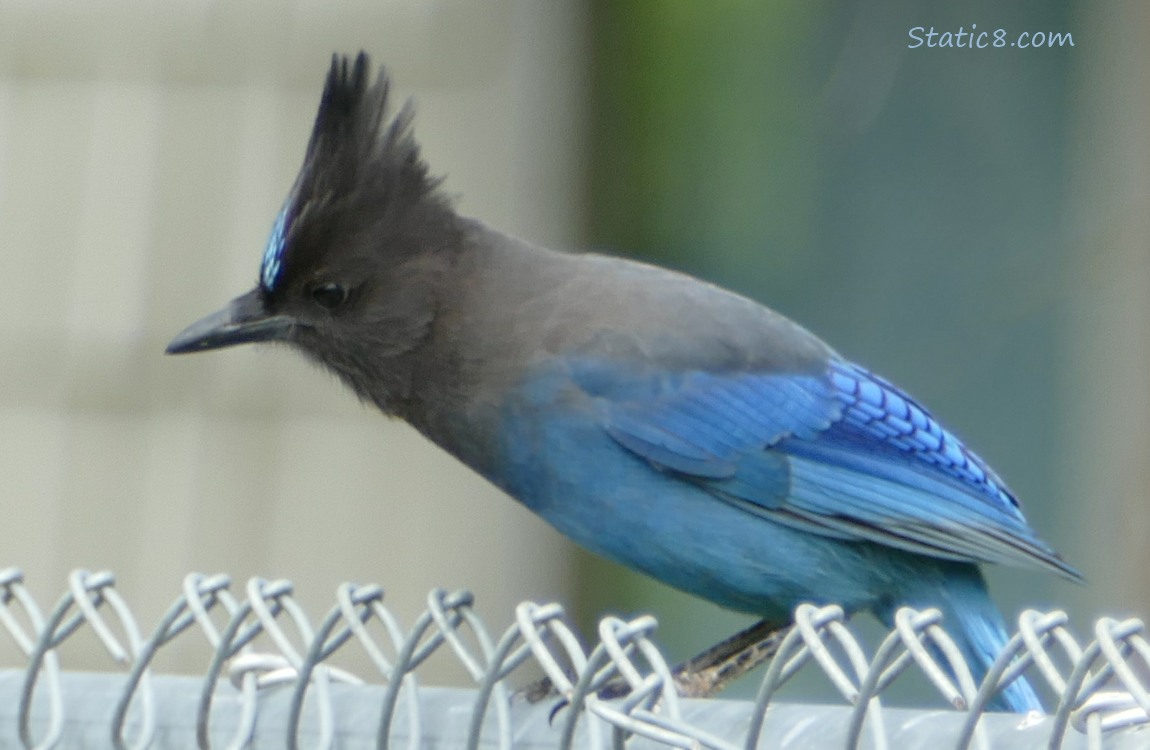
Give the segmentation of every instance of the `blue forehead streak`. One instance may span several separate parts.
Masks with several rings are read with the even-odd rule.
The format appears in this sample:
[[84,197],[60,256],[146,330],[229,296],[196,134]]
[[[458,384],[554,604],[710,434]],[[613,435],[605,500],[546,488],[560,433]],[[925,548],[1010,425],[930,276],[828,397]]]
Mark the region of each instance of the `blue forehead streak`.
[[263,257],[261,269],[261,280],[265,289],[272,290],[279,275],[284,248],[287,220],[287,206],[285,206],[276,217]]

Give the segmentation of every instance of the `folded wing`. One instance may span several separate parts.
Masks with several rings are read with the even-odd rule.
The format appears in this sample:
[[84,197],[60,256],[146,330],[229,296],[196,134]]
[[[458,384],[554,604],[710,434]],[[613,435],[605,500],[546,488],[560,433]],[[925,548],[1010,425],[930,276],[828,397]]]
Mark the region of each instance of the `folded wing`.
[[834,538],[874,542],[929,556],[972,562],[997,562],[1050,569],[1073,580],[1081,577],[1034,534],[1006,486],[983,461],[904,392],[855,364],[835,359],[818,374],[696,372],[652,377],[647,388],[614,395],[602,390],[604,427],[617,443],[658,468],[700,485],[717,498],[763,518]]

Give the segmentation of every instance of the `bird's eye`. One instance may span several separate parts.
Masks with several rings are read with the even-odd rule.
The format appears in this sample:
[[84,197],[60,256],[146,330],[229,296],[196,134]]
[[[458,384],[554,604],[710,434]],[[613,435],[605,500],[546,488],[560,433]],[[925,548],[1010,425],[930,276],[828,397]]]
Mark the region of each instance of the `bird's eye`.
[[317,304],[326,309],[333,310],[343,304],[346,300],[348,296],[347,289],[342,285],[335,282],[325,282],[319,284],[312,288],[311,293],[312,298]]

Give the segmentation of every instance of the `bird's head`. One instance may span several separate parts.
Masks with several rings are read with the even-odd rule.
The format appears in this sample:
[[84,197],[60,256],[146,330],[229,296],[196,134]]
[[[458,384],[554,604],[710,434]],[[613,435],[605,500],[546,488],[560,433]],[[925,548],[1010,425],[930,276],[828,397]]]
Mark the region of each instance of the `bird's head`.
[[411,108],[406,106],[393,118],[389,111],[389,80],[384,70],[371,83],[368,57],[361,52],[352,64],[346,57],[334,56],[300,174],[273,225],[255,288],[184,330],[166,348],[173,355],[257,342],[287,342],[335,371],[363,397],[382,403],[403,396],[385,391],[403,390],[402,373],[393,371],[404,354],[416,348],[427,335],[436,312],[436,282],[459,243],[458,221],[447,199],[437,190],[438,180],[430,177],[410,130]]

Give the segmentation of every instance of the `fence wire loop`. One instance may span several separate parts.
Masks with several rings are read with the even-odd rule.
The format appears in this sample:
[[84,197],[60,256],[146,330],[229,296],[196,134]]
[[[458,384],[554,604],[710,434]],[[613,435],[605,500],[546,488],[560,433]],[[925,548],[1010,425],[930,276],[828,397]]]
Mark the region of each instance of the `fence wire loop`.
[[1065,677],[1056,664],[1050,652],[1052,647],[1057,647],[1067,663],[1073,665],[1082,658],[1082,649],[1067,628],[1068,618],[1065,612],[1040,613],[1033,610],[1027,610],[1019,614],[1017,635],[1011,639],[1011,644],[1019,657],[1019,669],[1024,668],[1027,661],[1033,661],[1047,683],[1058,693],[1064,692],[1066,685]]
[[[859,743],[864,722],[872,714],[880,716],[881,704],[878,700],[881,693],[913,665],[917,666],[950,705],[960,710],[969,705],[967,697],[973,693],[973,682],[968,668],[949,637],[939,625],[942,619],[940,611],[934,608],[919,612],[908,609],[900,609],[895,616],[896,627],[880,644],[861,683],[848,729],[847,746],[852,747]],[[926,647],[927,643],[933,643],[953,666],[966,695],[956,687],[948,674],[937,662]],[[985,747],[985,736],[978,737],[980,749]],[[885,743],[885,739],[875,738],[875,744]],[[878,732],[879,727],[872,727],[872,732]]]
[[[375,748],[389,748],[395,740],[414,750],[443,729],[430,717],[416,671],[436,652],[448,653],[476,685],[465,711],[465,747],[512,748],[520,714],[511,709],[522,698],[509,687],[519,669],[533,665],[544,672],[554,695],[540,706],[551,746],[600,749],[607,742],[621,749],[634,737],[667,747],[730,750],[795,743],[808,732],[825,739],[804,741],[815,746],[895,748],[883,696],[890,685],[910,669],[923,673],[947,705],[962,715],[945,746],[988,748],[988,726],[1010,726],[1014,736],[1041,737],[1042,747],[1061,748],[1073,737],[1093,750],[1150,725],[1150,644],[1141,620],[1099,619],[1085,647],[1073,636],[1064,613],[1022,612],[1015,632],[978,686],[936,609],[898,611],[891,632],[871,652],[853,634],[840,607],[802,604],[764,672],[753,704],[714,703],[714,707],[743,705],[740,721],[706,725],[677,693],[675,675],[653,641],[658,623],[651,616],[600,621],[595,644],[587,650],[557,604],[521,603],[512,622],[496,639],[474,610],[470,592],[436,589],[428,595],[425,611],[405,630],[384,604],[384,589],[372,584],[340,584],[332,607],[314,629],[288,581],[253,578],[245,584],[243,598],[232,596],[227,575],[188,574],[177,597],[145,640],[111,572],[74,571],[60,600],[45,619],[17,568],[0,569],[0,624],[25,662],[12,717],[23,748],[52,748],[68,744],[71,695],[62,687],[75,678],[59,666],[69,638],[86,624],[112,660],[128,672],[112,693],[105,736],[117,750],[159,746],[159,726],[169,718],[158,708],[155,681],[173,678],[151,674],[156,655],[185,632],[199,631],[211,650],[210,664],[201,682],[194,738],[198,748],[212,747],[214,697],[227,695],[228,749],[249,747],[261,731],[261,708],[272,691],[290,691],[276,744],[333,748],[345,698],[359,690],[376,689],[378,721],[373,728]],[[837,728],[815,720],[786,724],[779,692],[800,670],[820,672],[847,703]],[[990,699],[1013,680],[1025,678],[1058,697],[1051,716],[1008,717],[985,712]],[[356,643],[364,655],[362,675],[337,668],[331,659]],[[351,685],[340,692],[337,700],[332,683]]]
[[1102,618],[1095,625],[1094,631],[1102,654],[1106,661],[1106,666],[1114,675],[1128,694],[1146,714],[1150,714],[1150,694],[1136,676],[1130,663],[1130,653],[1136,654],[1142,663],[1143,669],[1150,666],[1150,645],[1143,636],[1144,628],[1143,623],[1135,620],[1119,621],[1109,618]]
[[[211,715],[214,696],[220,685],[220,676],[227,662],[238,654],[249,652],[251,642],[261,633],[262,627],[260,621],[245,625],[253,610],[251,602],[245,601],[228,610],[229,620],[223,631],[218,634],[213,627],[204,632],[214,647],[213,657],[203,680],[197,713],[196,732],[197,747],[206,750],[211,747],[210,735]],[[255,730],[258,694],[257,675],[253,672],[249,672],[242,678],[241,709],[232,738],[227,746],[228,750],[238,750],[248,745]],[[210,622],[205,609],[203,613],[197,612],[197,621]],[[189,599],[189,604],[194,610],[193,599]]]
[[1150,722],[1150,695],[1135,673],[1130,662],[1131,655],[1137,655],[1144,675],[1150,665],[1150,645],[1143,636],[1144,624],[1137,620],[1118,621],[1111,618],[1101,618],[1095,625],[1095,643],[1104,664],[1094,675],[1095,679],[1082,682],[1098,684],[1097,677],[1112,675],[1123,690],[1091,690],[1085,687],[1079,690],[1079,702],[1069,716],[1069,723],[1076,731],[1086,734],[1090,748],[1102,748],[1103,734],[1122,728],[1143,725]]
[[[418,683],[414,672],[398,669],[396,661],[388,658],[380,644],[367,628],[370,621],[376,621],[383,627],[391,650],[400,655],[406,645],[407,637],[396,618],[383,605],[384,590],[380,586],[343,583],[336,589],[337,602],[328,619],[334,619],[336,611],[355,641],[359,643],[388,686],[387,700],[382,708],[377,745],[386,748],[389,739],[383,735],[385,726],[390,722],[400,691],[404,693],[409,736],[408,747],[414,750],[422,746],[421,717],[418,692]],[[299,708],[293,698],[291,726],[297,726]]]
[[451,629],[457,626],[462,619],[459,609],[470,606],[473,601],[472,593],[463,590],[447,594],[439,588],[429,594],[429,609],[423,613],[403,639],[394,663],[392,679],[387,683],[376,740],[377,747],[382,750],[389,747],[392,722],[400,693],[404,687],[414,687],[414,683],[405,679],[444,643],[445,637],[442,628],[434,628],[438,614],[442,624]]
[[[122,692],[114,710],[111,729],[113,745],[119,750],[124,750],[128,747],[124,735],[129,710],[138,690],[144,688],[149,714],[151,697],[149,666],[158,649],[170,642],[198,621],[197,613],[193,611],[191,601],[196,602],[206,618],[206,610],[215,604],[230,582],[229,577],[220,575],[209,577],[193,574],[185,578],[183,595],[171,606],[150,638],[135,651],[135,659]],[[152,731],[142,734],[135,746],[143,749],[150,742]]]
[[[942,620],[941,613],[932,608],[919,613],[903,608],[895,614],[896,631],[917,665],[948,702],[955,708],[961,710],[966,708],[977,690],[969,668],[956,644],[939,624]],[[928,643],[934,646],[946,660],[950,671],[941,667],[933,657],[927,647]],[[950,674],[955,675],[958,685],[951,679]]]
[[[24,578],[22,571],[13,567],[0,571],[0,584],[3,592],[0,596],[0,622],[28,660],[18,707],[18,732],[24,748],[52,748],[58,743],[63,731],[65,714],[60,683],[59,661],[56,652],[42,645],[50,642],[51,634],[38,606],[23,584]],[[32,739],[31,716],[33,695],[41,670],[44,674],[50,710],[47,730],[38,744]],[[12,603],[18,604],[36,635],[29,635],[10,608]]]
[[[835,605],[820,607],[810,604],[801,604],[794,613],[794,625],[784,638],[761,683],[746,740],[745,748],[752,750],[758,746],[762,726],[768,707],[777,691],[806,664],[813,660],[849,704],[859,704],[861,695],[860,686],[865,682],[869,664],[857,641],[844,626],[845,614],[841,607]],[[871,720],[871,735],[877,749],[886,748],[884,721],[881,701],[876,695],[865,702],[867,715]],[[825,642],[829,637],[843,649],[858,680],[857,685],[832,655]],[[853,721],[848,732],[855,733],[862,720]]]

